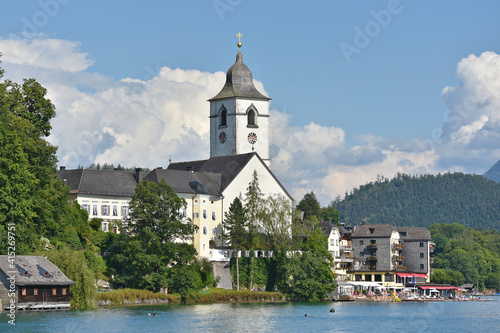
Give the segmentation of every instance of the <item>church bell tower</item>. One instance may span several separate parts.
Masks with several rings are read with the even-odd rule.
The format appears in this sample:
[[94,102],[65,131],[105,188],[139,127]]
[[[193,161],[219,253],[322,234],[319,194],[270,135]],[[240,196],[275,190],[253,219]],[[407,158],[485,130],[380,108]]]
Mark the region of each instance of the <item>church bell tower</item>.
[[269,152],[269,110],[270,98],[262,94],[255,88],[251,71],[243,62],[243,57],[241,51],[241,33],[238,33],[238,52],[236,56],[236,62],[227,70],[225,85],[217,95],[209,100],[210,104],[210,156],[220,156],[235,155],[256,152],[268,167],[270,167]]

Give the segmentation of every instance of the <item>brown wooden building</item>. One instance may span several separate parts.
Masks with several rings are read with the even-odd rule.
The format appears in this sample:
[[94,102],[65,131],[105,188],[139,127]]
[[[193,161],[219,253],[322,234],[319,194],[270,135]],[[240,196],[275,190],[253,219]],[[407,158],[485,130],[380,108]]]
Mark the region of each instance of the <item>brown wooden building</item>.
[[61,309],[70,308],[70,286],[75,284],[59,268],[44,257],[40,256],[21,256],[9,257],[5,255],[0,255],[0,298],[4,308],[9,306],[11,299],[15,298],[17,308],[38,310],[47,309]]

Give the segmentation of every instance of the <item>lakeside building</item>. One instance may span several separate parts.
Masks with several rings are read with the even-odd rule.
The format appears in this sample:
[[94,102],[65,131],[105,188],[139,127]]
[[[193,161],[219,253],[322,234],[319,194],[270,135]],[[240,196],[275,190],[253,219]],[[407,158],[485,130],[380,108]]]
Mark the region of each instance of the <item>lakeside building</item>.
[[[363,224],[351,227],[340,226],[331,228],[339,229],[339,233],[329,231],[329,250],[334,258],[335,264],[334,271],[337,275],[336,281],[341,284],[338,293],[344,293],[348,290],[354,290],[350,286],[399,289],[421,285],[430,282],[431,267],[432,259],[429,254],[434,250],[429,229],[418,227],[393,227],[388,224]],[[339,238],[333,240],[332,234]],[[338,243],[338,248],[334,245]]]
[[260,188],[265,197],[279,195],[285,198],[293,206],[294,200],[270,169],[269,153],[269,128],[270,124],[269,105],[271,99],[258,91],[254,85],[251,71],[243,62],[240,43],[235,63],[227,70],[226,81],[220,92],[209,100],[210,106],[209,116],[210,126],[210,159],[170,163],[166,169],[157,168],[144,176],[139,168],[134,172],[111,170],[68,170],[61,166],[57,176],[70,187],[72,199],[77,201],[89,214],[89,218],[102,218],[102,231],[119,233],[119,223],[128,217],[129,203],[139,182],[146,180],[158,183],[163,179],[172,187],[175,193],[187,201],[186,211],[182,212],[185,218],[190,218],[199,229],[194,236],[194,246],[199,254],[213,261],[228,261],[230,255],[249,255],[240,251],[229,251],[222,243],[222,223],[225,215],[236,196],[242,201],[256,171]]
[[[0,298],[2,302],[2,307],[7,308],[11,300],[14,299],[16,308],[21,309],[39,310],[50,309],[70,309],[70,286],[75,284],[55,265],[46,258],[41,256],[31,256],[19,255],[15,256],[15,261],[9,262],[9,256],[0,254]],[[8,296],[14,292],[14,298]]]

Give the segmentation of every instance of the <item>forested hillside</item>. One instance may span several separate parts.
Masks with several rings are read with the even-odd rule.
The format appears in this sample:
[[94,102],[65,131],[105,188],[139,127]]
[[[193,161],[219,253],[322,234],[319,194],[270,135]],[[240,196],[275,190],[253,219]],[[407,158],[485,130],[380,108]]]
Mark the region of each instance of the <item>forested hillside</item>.
[[468,227],[488,229],[493,228],[500,230],[500,184],[478,175],[472,175],[460,173],[449,173],[441,175],[412,176],[399,174],[391,180],[383,178],[355,189],[342,200],[334,200],[330,205],[339,210],[341,222],[354,225],[359,224],[363,220],[369,223],[388,223],[394,226],[417,226],[428,227],[435,223],[459,223]]

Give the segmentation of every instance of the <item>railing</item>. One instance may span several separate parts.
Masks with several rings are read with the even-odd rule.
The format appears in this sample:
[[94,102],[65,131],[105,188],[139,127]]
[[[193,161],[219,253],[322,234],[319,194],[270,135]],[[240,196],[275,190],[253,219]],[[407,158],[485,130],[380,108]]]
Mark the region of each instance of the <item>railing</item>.
[[375,251],[377,250],[377,245],[372,243],[373,244],[368,244],[367,248],[370,250]]
[[375,256],[370,256],[365,260],[372,261],[377,261],[377,257]]
[[350,246],[340,245],[339,247],[340,251],[352,251],[352,246]]
[[359,271],[371,271],[376,270],[376,266],[364,265],[360,267]]
[[395,269],[396,267],[396,271],[405,271],[407,269],[406,266],[396,266]]
[[405,257],[403,256],[393,256],[392,261],[404,261],[405,259]]
[[393,244],[392,247],[393,250],[402,250],[404,249],[404,245],[402,244]]
[[342,263],[343,262],[353,262],[354,258],[355,257],[351,255],[349,256],[341,256],[340,258]]

